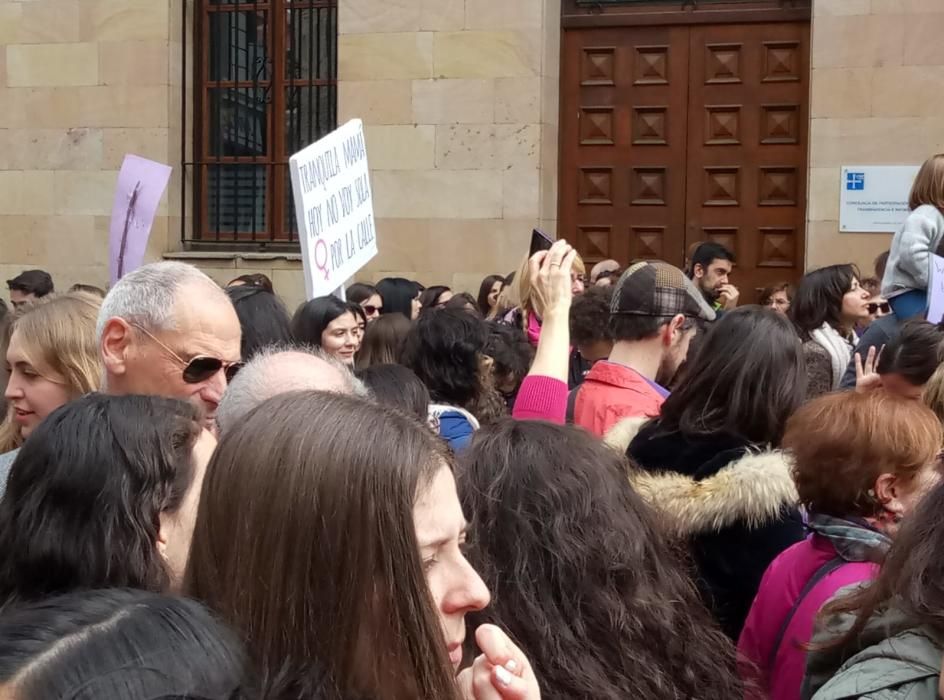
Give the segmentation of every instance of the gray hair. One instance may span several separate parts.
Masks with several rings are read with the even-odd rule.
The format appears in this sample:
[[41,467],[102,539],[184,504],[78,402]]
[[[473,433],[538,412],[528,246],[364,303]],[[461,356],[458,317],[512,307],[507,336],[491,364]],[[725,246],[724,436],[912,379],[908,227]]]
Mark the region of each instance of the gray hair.
[[310,372],[298,371],[298,366],[293,367],[287,372],[284,363],[289,356],[321,360],[339,373],[344,389],[343,393],[366,399],[370,398],[370,392],[360,379],[355,377],[348,366],[316,347],[289,345],[269,346],[261,350],[244,366],[229,385],[217,409],[216,418],[221,436],[239,424],[255,407],[274,396],[295,391],[325,391],[323,377]]
[[136,323],[150,330],[171,330],[177,327],[174,312],[178,293],[181,287],[191,284],[205,286],[209,294],[218,294],[221,301],[228,299],[222,289],[208,276],[193,265],[175,261],[163,261],[143,266],[121,278],[110,290],[102,303],[96,329],[97,337],[100,341],[107,321],[113,317]]

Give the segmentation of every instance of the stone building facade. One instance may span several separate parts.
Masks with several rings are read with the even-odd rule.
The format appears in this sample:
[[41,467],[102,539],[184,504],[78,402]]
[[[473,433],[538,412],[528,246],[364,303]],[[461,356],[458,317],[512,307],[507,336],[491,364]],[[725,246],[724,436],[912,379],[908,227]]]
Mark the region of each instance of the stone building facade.
[[[484,274],[511,271],[525,251],[532,226],[557,232],[559,164],[561,0],[338,0],[337,106],[339,122],[359,116],[366,124],[381,255],[362,273],[365,279],[396,273],[473,291]],[[303,295],[299,257],[290,250],[270,251],[241,247],[192,250],[181,241],[193,223],[189,179],[182,165],[189,156],[193,115],[186,87],[193,61],[193,26],[187,20],[197,0],[0,0],[0,280],[31,266],[47,268],[62,288],[78,281],[102,285],[107,282],[107,232],[117,171],[126,152],[173,164],[174,173],[152,234],[147,256],[188,258],[222,281],[248,271],[268,272],[291,305]],[[944,120],[940,119],[944,90],[944,3],[939,0],[813,0],[811,25],[807,223],[804,265],[808,268],[851,259],[866,269],[888,243],[889,235],[838,233],[839,167],[844,164],[916,164],[944,147]]]

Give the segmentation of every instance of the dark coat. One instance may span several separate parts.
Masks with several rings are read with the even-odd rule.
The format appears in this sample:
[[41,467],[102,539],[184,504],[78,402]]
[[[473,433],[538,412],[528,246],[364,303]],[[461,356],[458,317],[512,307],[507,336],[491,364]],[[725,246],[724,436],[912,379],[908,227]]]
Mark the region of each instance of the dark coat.
[[660,433],[657,420],[646,424],[629,444],[627,454],[641,469],[641,474],[634,479],[639,492],[666,517],[667,524],[676,534],[689,542],[698,585],[704,600],[727,635],[737,640],[767,567],[777,555],[804,537],[804,527],[797,508],[797,496],[788,461],[781,451],[764,451],[737,438],[723,434],[692,439],[678,432]]

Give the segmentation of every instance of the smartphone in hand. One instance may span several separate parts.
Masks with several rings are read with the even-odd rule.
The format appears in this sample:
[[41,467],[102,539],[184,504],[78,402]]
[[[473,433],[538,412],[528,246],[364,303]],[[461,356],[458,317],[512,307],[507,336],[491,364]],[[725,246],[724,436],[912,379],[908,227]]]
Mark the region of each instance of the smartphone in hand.
[[543,232],[537,229],[533,229],[532,232],[529,254],[529,258],[541,251],[549,250],[555,242]]

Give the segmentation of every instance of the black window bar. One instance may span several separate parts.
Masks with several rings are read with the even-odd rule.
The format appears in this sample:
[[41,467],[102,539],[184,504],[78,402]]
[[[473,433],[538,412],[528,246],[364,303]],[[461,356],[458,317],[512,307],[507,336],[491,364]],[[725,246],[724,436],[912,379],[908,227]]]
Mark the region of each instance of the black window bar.
[[[188,182],[192,189],[193,213],[191,225],[184,210],[181,231],[183,244],[191,249],[210,248],[298,249],[298,238],[288,165],[288,157],[337,127],[337,0],[195,0],[184,4],[184,38],[189,17],[193,17],[193,154],[189,159],[185,142],[183,149],[182,201],[186,203]],[[185,53],[184,98],[182,116],[185,133],[187,128],[187,59]]]

